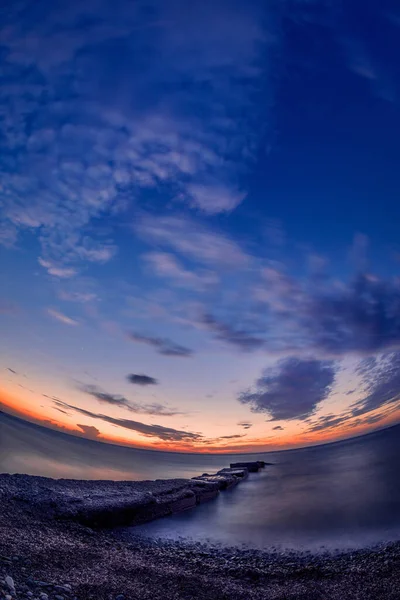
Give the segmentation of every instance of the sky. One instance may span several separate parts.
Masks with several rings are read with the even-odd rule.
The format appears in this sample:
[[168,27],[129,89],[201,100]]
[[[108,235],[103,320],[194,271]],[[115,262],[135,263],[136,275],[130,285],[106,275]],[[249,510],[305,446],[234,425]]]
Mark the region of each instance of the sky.
[[289,448],[353,437],[400,421],[400,245],[399,241],[400,11],[395,2],[310,0],[256,1],[113,0],[14,2],[7,0],[1,6],[0,167],[0,406],[3,411],[72,435],[134,447],[187,452],[246,452]]

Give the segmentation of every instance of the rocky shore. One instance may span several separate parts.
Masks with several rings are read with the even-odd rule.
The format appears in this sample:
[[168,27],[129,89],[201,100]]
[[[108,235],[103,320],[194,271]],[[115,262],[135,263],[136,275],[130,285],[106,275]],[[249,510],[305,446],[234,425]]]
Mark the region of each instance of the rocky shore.
[[[124,515],[129,495],[136,489],[135,506],[143,507],[150,493],[164,509],[193,496],[185,496],[187,488],[201,502],[201,490],[211,493],[211,488],[201,486],[197,481],[211,484],[207,475],[191,480],[173,480],[169,482],[77,482],[73,484],[36,477],[1,475],[0,483],[0,600],[28,599],[37,600],[172,600],[206,599],[221,600],[331,600],[339,599],[374,600],[398,600],[400,596],[400,544],[393,543],[359,551],[331,554],[316,554],[296,552],[282,552],[272,549],[264,552],[247,549],[213,547],[199,544],[151,541],[137,537],[123,538],[112,529],[99,528],[98,516],[110,510],[111,490],[119,489],[117,505]],[[87,517],[94,519],[90,527],[84,522]],[[89,492],[97,486],[98,498]],[[218,489],[224,484],[217,476]],[[132,504],[127,512],[132,516]]]
[[[26,508],[58,520],[69,520],[95,528],[134,525],[193,508],[199,504],[215,498],[221,491],[231,488],[247,478],[248,470],[244,462],[241,468],[225,468],[213,474],[206,473],[191,479],[177,479],[146,481],[98,481],[63,479],[56,479],[25,475],[14,475],[6,474],[0,475],[0,499],[11,498]],[[263,461],[256,463],[247,463],[252,472],[264,467]]]

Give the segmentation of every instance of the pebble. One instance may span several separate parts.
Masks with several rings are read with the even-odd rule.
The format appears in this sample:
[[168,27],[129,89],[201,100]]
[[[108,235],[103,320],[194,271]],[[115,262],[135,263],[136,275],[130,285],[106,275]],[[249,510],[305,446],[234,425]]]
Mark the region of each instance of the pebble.
[[42,592],[41,591],[40,596],[41,600],[48,600],[48,595],[46,593]]
[[115,600],[125,600],[125,598],[123,594],[120,594],[116,596]]
[[55,600],[64,600],[64,596],[58,595],[56,595],[54,596]]
[[12,596],[8,594],[6,595],[5,596],[5,600],[12,600]]
[[8,587],[9,588],[11,592],[15,592],[15,586],[14,581],[12,577],[7,575],[5,578],[5,582]]
[[29,591],[25,594],[29,597],[32,597],[33,595],[34,594],[30,591]]

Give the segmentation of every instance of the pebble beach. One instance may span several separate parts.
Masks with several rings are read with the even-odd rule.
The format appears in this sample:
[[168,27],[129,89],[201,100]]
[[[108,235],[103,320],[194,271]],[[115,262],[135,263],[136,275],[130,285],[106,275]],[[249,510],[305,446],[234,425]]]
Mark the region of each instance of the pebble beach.
[[[34,490],[33,480],[44,480],[27,476],[0,476],[0,600],[28,599],[37,600],[181,600],[197,599],[318,600],[354,599],[359,600],[398,600],[400,596],[400,544],[395,542],[355,551],[320,553],[289,551],[283,552],[274,548],[261,551],[243,548],[227,548],[205,544],[196,544],[186,540],[171,542],[134,537],[125,538],[117,529],[93,528],[68,518],[58,518],[55,512],[35,501],[34,494],[29,502],[29,486]],[[85,483],[95,486],[97,482]]]

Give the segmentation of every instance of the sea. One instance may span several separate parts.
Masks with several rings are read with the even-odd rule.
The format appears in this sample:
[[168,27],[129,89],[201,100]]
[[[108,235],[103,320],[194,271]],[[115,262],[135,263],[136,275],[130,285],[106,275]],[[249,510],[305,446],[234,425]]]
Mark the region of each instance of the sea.
[[51,430],[0,412],[0,472],[23,473],[60,478],[99,479],[149,479],[193,476],[206,472],[214,472],[236,461],[260,459],[272,463],[236,487],[221,493],[216,499],[183,513],[124,530],[124,535],[173,540],[187,539],[199,542],[266,549],[337,550],[362,547],[400,539],[400,425],[343,441],[306,448],[266,453],[231,455],[182,454],[140,450],[100,443]]

